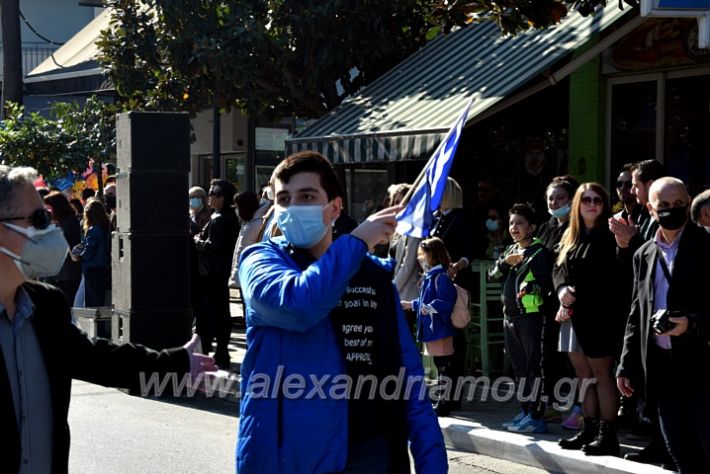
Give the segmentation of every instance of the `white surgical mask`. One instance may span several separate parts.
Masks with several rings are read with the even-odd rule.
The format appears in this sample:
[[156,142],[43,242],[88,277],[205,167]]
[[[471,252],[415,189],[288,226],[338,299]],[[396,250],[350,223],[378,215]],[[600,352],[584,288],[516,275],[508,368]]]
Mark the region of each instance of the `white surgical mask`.
[[318,205],[292,205],[286,208],[277,205],[275,212],[275,216],[277,224],[287,241],[296,247],[307,249],[316,245],[326,234],[331,228],[323,222],[323,211],[330,203],[324,206]]
[[54,224],[50,225],[45,229],[39,230],[33,227],[23,227],[5,223],[5,227],[25,237],[26,241],[20,256],[0,246],[0,252],[12,258],[20,271],[28,278],[51,277],[59,273],[66,258],[69,247],[61,229]]

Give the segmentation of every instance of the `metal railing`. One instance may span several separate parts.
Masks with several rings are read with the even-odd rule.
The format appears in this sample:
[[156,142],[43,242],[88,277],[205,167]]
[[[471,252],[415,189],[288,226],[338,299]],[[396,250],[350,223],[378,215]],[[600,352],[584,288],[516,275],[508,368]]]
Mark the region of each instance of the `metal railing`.
[[[55,51],[60,47],[58,46],[42,42],[22,42],[22,58],[23,76],[25,76],[46,59]],[[0,42],[0,81],[3,76],[3,66],[2,62],[3,48],[2,42]]]

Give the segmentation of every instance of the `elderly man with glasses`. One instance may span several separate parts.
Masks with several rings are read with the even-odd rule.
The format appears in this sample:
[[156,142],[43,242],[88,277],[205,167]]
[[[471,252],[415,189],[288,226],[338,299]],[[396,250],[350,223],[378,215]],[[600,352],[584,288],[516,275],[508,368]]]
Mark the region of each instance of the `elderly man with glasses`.
[[169,373],[198,375],[201,371],[214,369],[213,359],[192,353],[199,340],[195,337],[183,347],[157,352],[138,345],[116,345],[105,339],[92,339],[71,324],[70,308],[60,290],[31,279],[52,276],[60,270],[69,249],[60,228],[52,224],[40,196],[33,186],[38,174],[32,168],[16,168],[0,165],[0,427],[3,439],[0,449],[4,472],[43,472],[64,473],[68,471],[69,431],[67,420],[72,378],[102,385],[136,389],[140,388],[140,373],[165,375]]

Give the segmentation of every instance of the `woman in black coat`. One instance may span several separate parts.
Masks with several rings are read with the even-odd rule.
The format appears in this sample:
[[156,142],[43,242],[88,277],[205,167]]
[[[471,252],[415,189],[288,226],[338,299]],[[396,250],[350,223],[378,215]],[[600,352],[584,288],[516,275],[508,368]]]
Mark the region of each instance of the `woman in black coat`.
[[[80,221],[73,206],[65,195],[57,191],[53,191],[44,198],[44,202],[51,212],[53,223],[61,227],[63,234],[69,245],[69,248],[74,248],[81,240],[81,230]],[[56,286],[62,291],[70,305],[73,303],[81,280],[82,275],[81,264],[71,259],[67,253],[65,261],[59,273],[48,281]]]
[[619,261],[614,235],[609,230],[607,221],[611,214],[608,194],[603,187],[595,183],[585,183],[579,187],[573,200],[568,229],[564,232],[554,274],[554,283],[561,306],[555,319],[559,322],[570,320],[582,352],[568,352],[580,384],[580,390],[584,397],[583,404],[585,418],[584,429],[573,438],[560,441],[560,446],[567,449],[581,449],[591,455],[619,455],[619,446],[615,430],[615,423],[619,397],[612,372],[612,367],[617,347],[622,341],[618,329],[625,316],[619,280],[623,263]]

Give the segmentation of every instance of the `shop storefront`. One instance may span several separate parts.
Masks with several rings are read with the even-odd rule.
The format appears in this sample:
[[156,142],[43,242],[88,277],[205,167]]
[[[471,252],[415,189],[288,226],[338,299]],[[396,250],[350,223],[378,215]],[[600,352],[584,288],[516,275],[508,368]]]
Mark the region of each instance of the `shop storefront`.
[[689,19],[652,19],[646,21],[618,43],[604,52],[601,73],[606,81],[606,120],[607,124],[606,143],[609,169],[612,176],[626,162],[644,159],[655,158],[664,162],[669,173],[685,181],[693,194],[710,187],[710,91],[710,49],[698,49],[697,44],[697,22]]
[[360,219],[383,199],[388,184],[413,181],[469,96],[475,96],[451,175],[463,184],[467,205],[473,205],[478,180],[494,181],[504,202],[531,201],[544,210],[543,191],[552,176],[569,173],[584,181],[597,181],[609,187],[624,163],[654,158],[666,163],[669,173],[684,180],[694,194],[710,185],[710,50],[698,48],[698,22],[694,19],[640,17],[638,8],[621,10],[611,1],[591,19],[574,14],[550,30],[528,32],[513,38],[502,38],[495,25],[479,24],[437,39],[325,117],[286,142],[288,153],[304,149],[317,149],[332,160],[347,187],[350,211]]

